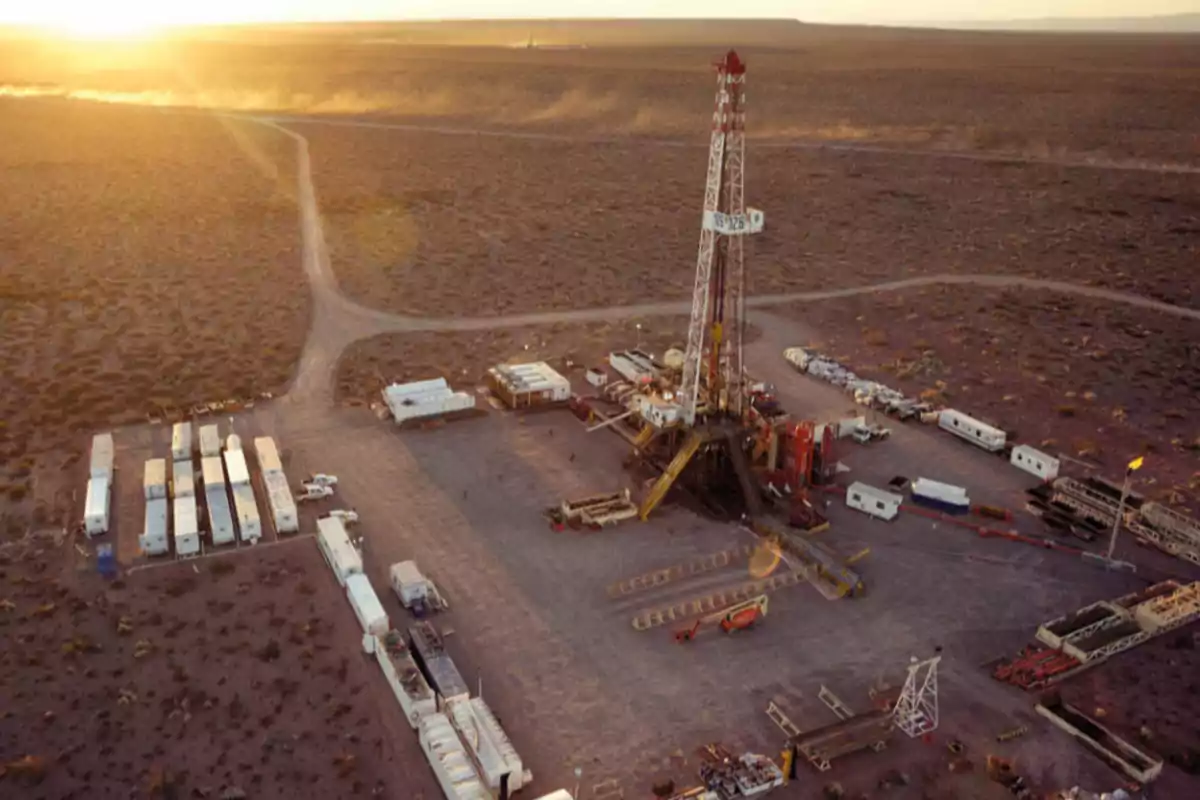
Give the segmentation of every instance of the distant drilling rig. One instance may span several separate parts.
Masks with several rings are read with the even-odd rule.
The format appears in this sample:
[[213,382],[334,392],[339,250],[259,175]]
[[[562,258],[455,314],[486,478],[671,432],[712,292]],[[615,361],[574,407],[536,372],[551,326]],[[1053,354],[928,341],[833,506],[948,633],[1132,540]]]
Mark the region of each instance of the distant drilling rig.
[[640,505],[640,516],[645,520],[678,479],[705,498],[717,499],[725,508],[738,507],[750,515],[758,512],[762,498],[750,470],[746,452],[750,436],[749,407],[743,363],[746,279],[743,238],[763,230],[764,213],[744,206],[746,66],[732,49],[716,64],[717,84],[691,314],[681,379],[675,396],[660,398],[642,412],[647,422],[635,442],[635,458],[663,471]]

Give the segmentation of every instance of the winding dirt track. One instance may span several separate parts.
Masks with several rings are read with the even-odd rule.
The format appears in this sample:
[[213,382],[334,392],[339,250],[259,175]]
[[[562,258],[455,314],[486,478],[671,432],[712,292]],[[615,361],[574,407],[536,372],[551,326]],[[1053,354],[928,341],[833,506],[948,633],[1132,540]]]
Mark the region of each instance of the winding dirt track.
[[[633,305],[541,312],[504,316],[466,317],[421,317],[398,314],[367,308],[345,297],[339,289],[322,228],[307,139],[284,123],[294,123],[427,131],[458,135],[500,136],[527,139],[580,141],[563,135],[493,131],[346,120],[241,116],[237,118],[268,126],[291,138],[297,145],[297,176],[304,270],[313,292],[314,310],[312,324],[294,381],[284,399],[287,404],[313,410],[332,404],[337,361],[348,346],[358,340],[389,332],[488,330],[554,323],[581,323],[651,316],[683,315],[690,312],[690,300],[670,301]],[[1183,318],[1200,320],[1200,310],[1174,305],[1134,294],[1087,285],[1017,276],[1015,275],[929,275],[852,288],[763,295],[747,298],[748,307],[761,308],[790,303],[809,302],[938,285],[970,285],[994,288],[1017,288],[1056,292],[1112,302]],[[858,145],[795,142],[778,146],[822,148],[889,153],[906,156],[966,158],[976,160],[1015,160],[1010,157],[975,154],[913,151]],[[1097,169],[1200,173],[1200,168],[1021,158],[1016,160]],[[648,142],[666,146],[693,146],[682,142]]]

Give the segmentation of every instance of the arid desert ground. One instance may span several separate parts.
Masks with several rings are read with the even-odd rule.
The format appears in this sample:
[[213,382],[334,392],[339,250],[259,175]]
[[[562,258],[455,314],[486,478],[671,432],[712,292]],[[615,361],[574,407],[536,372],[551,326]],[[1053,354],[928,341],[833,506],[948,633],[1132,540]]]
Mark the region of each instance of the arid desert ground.
[[[905,391],[924,392],[1020,432],[1022,438],[1117,474],[1132,455],[1147,454],[1138,488],[1186,508],[1200,505],[1200,63],[1197,37],[960,33],[745,23],[374,26],[226,31],[133,45],[0,38],[0,548],[0,597],[17,605],[0,613],[0,670],[18,702],[0,713],[0,765],[23,757],[28,742],[54,764],[47,782],[14,770],[36,796],[112,797],[161,791],[163,764],[244,786],[252,797],[297,797],[300,786],[364,795],[401,779],[374,742],[393,724],[351,701],[349,711],[323,696],[292,700],[276,659],[302,658],[321,674],[362,672],[304,644],[308,630],[279,629],[282,656],[260,658],[263,640],[234,626],[222,662],[279,691],[279,702],[255,701],[212,754],[127,744],[129,730],[204,742],[197,720],[231,715],[232,692],[206,684],[188,694],[156,688],[162,718],[121,718],[121,691],[138,691],[120,654],[141,637],[154,643],[144,683],[173,668],[167,639],[192,652],[227,634],[199,629],[186,591],[156,608],[84,573],[63,541],[27,535],[72,526],[78,514],[82,456],[92,431],[175,416],[203,403],[268,404],[273,396],[369,404],[385,382],[442,376],[469,389],[494,362],[542,358],[592,364],[615,345],[681,346],[693,275],[714,84],[709,63],[733,45],[748,62],[747,204],[766,210],[767,228],[746,247],[751,295],[781,295],[769,310],[804,336],[776,344],[811,346]],[[185,575],[208,598],[253,582],[254,618],[275,626],[270,605],[310,596],[301,574],[321,561],[290,552],[228,574]],[[307,142],[326,264],[304,260],[313,235],[297,185],[297,140]],[[330,715],[367,715],[362,741],[320,741]],[[109,730],[122,743],[96,761],[70,762],[76,748]],[[327,370],[329,387],[292,386],[305,358]],[[257,732],[285,715],[297,737],[283,745]],[[84,728],[63,727],[63,708],[95,710]],[[587,310],[628,304],[647,307],[601,320]],[[863,288],[840,298],[782,296]],[[235,751],[252,766],[222,773]],[[134,620],[132,636],[114,633],[120,616]],[[323,603],[312,601],[313,626],[325,625]],[[1132,297],[1184,308],[1166,313]],[[153,591],[184,581],[163,573]]]

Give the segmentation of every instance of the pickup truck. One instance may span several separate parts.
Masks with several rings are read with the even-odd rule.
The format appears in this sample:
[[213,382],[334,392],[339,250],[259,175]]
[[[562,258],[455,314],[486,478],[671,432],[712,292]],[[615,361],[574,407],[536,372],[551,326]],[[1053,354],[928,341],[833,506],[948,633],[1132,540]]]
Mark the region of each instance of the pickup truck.
[[299,502],[311,501],[331,497],[334,493],[333,487],[319,484],[305,483],[297,494],[296,500]]
[[304,480],[305,484],[316,484],[326,486],[335,486],[339,483],[336,475],[318,473],[311,475]]

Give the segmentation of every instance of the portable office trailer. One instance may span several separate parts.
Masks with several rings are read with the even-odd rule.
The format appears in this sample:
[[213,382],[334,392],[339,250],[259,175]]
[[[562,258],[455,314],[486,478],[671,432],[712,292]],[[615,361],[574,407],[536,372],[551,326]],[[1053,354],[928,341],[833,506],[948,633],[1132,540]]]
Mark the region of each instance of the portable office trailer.
[[250,481],[250,475],[243,451],[239,450],[225,450],[224,455],[224,462],[230,486],[248,485]]
[[177,462],[191,459],[193,447],[192,440],[192,426],[189,421],[175,423],[172,430],[172,459]]
[[846,497],[847,506],[884,520],[891,520],[898,515],[903,499],[901,495],[879,489],[860,482],[854,482],[847,488]]
[[332,517],[318,519],[317,543],[327,562],[333,571],[340,585],[344,586],[351,575],[363,573],[363,566],[361,556],[352,544],[341,520]]
[[972,443],[988,451],[995,452],[1002,450],[1006,443],[1006,432],[982,422],[954,409],[947,409],[940,412],[938,418],[939,427]]
[[93,437],[90,459],[90,478],[103,478],[111,482],[113,474],[115,451],[112,433],[101,433]]
[[89,537],[107,533],[109,526],[109,519],[111,488],[108,477],[94,477],[89,480],[87,488],[84,519],[85,531]]
[[206,489],[205,498],[210,529],[213,545],[217,546],[232,543],[236,540],[236,532],[227,494],[223,483],[219,486]]
[[365,633],[378,636],[386,634],[390,627],[387,615],[368,578],[361,573],[349,574],[345,581],[347,598]]
[[911,490],[914,501],[922,505],[944,511],[953,514],[964,514],[970,512],[970,501],[964,488],[934,481],[924,478],[919,478],[911,484]]
[[176,461],[173,464],[172,495],[177,498],[184,496],[195,496],[196,480],[193,464],[190,460]]
[[170,547],[168,532],[168,501],[165,497],[149,499],[146,504],[145,519],[143,531],[139,538],[139,547],[145,555],[153,556],[169,553]]
[[146,460],[144,467],[144,496],[147,501],[167,497],[166,460],[161,458]]
[[265,475],[272,474],[283,474],[283,468],[276,444],[271,437],[256,437],[254,441],[254,447],[260,471]]
[[221,445],[218,424],[211,424],[200,427],[199,432],[199,441],[200,453],[202,457],[208,457],[220,455]]
[[262,536],[262,528],[261,519],[252,486],[248,484],[232,486],[233,507],[241,540],[246,542],[253,543],[257,542]]
[[176,554],[179,558],[194,555],[200,553],[200,543],[198,517],[195,498],[192,494],[185,496],[176,496],[174,504],[174,530],[173,534]]
[[1015,466],[1046,481],[1051,481],[1058,477],[1060,466],[1060,461],[1028,445],[1019,445],[1013,448],[1010,458],[1010,463]]
[[402,634],[392,629],[385,634],[376,636],[374,653],[384,675],[412,727],[416,729],[421,718],[437,712],[436,698],[409,651]]
[[469,698],[469,689],[453,661],[445,651],[441,636],[430,623],[426,622],[411,626],[408,630],[410,649],[414,659],[422,670],[431,687],[446,701]]
[[435,713],[422,718],[418,725],[419,742],[447,800],[492,800],[493,796],[484,786],[459,736],[445,714]]
[[219,487],[223,489],[225,485],[225,475],[222,461],[219,455],[216,456],[204,457],[201,462],[202,482],[206,490],[214,489]]
[[290,533],[298,531],[298,519],[297,508],[285,476],[280,472],[263,472],[263,482],[274,526],[277,533]]

